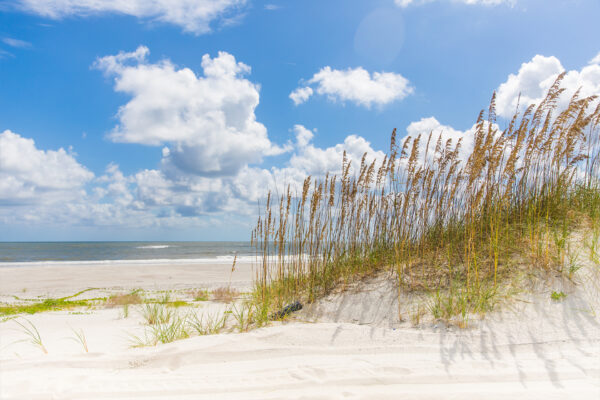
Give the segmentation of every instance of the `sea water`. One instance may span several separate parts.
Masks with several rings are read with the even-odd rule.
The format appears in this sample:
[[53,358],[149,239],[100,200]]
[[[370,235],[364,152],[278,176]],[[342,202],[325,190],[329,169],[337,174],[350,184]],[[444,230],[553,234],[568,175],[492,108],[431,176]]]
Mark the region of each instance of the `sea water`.
[[216,263],[231,264],[235,257],[238,262],[249,262],[255,260],[255,248],[251,246],[250,242],[0,242],[0,267],[66,264],[107,264],[114,263],[137,264],[151,263],[155,264],[166,263],[170,264],[177,263]]

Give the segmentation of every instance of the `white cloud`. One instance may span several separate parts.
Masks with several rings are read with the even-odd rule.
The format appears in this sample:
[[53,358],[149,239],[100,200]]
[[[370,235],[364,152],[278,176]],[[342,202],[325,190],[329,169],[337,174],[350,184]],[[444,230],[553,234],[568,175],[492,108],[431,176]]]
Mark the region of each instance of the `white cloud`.
[[327,173],[340,175],[342,171],[342,163],[344,151],[354,167],[358,167],[362,158],[365,153],[367,154],[366,161],[369,164],[376,160],[382,162],[385,155],[382,151],[374,150],[369,141],[362,137],[355,135],[350,135],[345,138],[343,142],[327,148],[318,148],[312,144],[308,144],[301,148],[290,158],[288,166],[278,171],[278,175],[296,176],[300,177],[299,182],[305,177],[309,175],[318,177],[323,176]]
[[[371,74],[362,67],[344,70],[336,70],[326,65],[307,82],[316,86],[316,94],[327,96],[332,101],[351,102],[369,108],[374,105],[382,106],[397,100],[403,99],[414,91],[408,80],[399,74],[388,72],[375,72]],[[289,97],[297,104],[308,99],[311,92],[305,91],[311,87],[297,88]]]
[[299,148],[303,148],[307,146],[310,142],[314,136],[313,132],[309,130],[302,125],[296,124],[298,125],[294,125],[293,130],[295,132],[297,145]]
[[[513,5],[517,0],[451,0],[452,2],[465,4],[470,5],[495,5],[506,4]],[[432,2],[437,0],[395,0],[395,4],[401,7],[407,7],[413,5],[419,5]]]
[[31,47],[31,43],[26,41],[7,37],[2,39],[2,42],[8,45],[9,46],[17,48],[26,48]]
[[299,87],[290,93],[289,98],[293,101],[295,105],[298,105],[303,103],[307,101],[313,94],[313,89],[310,87]]
[[207,33],[211,31],[210,25],[212,21],[216,20],[244,5],[248,0],[104,0],[18,0],[18,6],[23,10],[53,19],[59,19],[70,16],[79,16],[84,17],[99,14],[121,14],[149,20],[172,24],[182,27],[185,31],[197,34]]
[[[506,117],[510,117],[516,112],[518,102],[522,110],[531,104],[539,104],[543,99],[547,91],[554,82],[558,75],[565,70],[560,61],[554,56],[548,57],[537,55],[530,61],[522,64],[517,74],[510,74],[506,82],[502,83],[497,90],[497,114]],[[559,101],[559,106],[565,106],[575,91],[581,88],[580,96],[588,96],[600,93],[600,65],[593,63],[578,70],[571,70],[567,72],[562,82],[562,87],[566,89]]]
[[119,123],[109,135],[113,141],[157,146],[167,144],[163,162],[168,170],[174,168],[194,174],[209,176],[235,175],[244,165],[261,162],[264,156],[279,154],[287,150],[270,143],[265,126],[256,121],[255,109],[259,103],[259,87],[242,77],[250,72],[250,67],[236,60],[232,55],[221,51],[215,59],[205,54],[202,59],[203,76],[198,76],[188,68],[179,69],[167,60],[152,64],[147,61],[148,49],[142,46],[133,52],[99,58],[95,63],[96,67],[115,77],[115,90],[132,96],[131,100],[118,110]]
[[0,136],[0,203],[18,204],[36,202],[42,202],[63,201],[81,196],[84,185],[93,178],[93,174],[83,166],[76,161],[75,156],[61,148],[57,150],[39,150],[32,139],[25,138],[6,129]]
[[600,51],[594,58],[590,60],[589,64],[600,64]]
[[267,4],[264,6],[265,10],[267,10],[272,11],[277,10],[281,8],[281,6],[276,4]]

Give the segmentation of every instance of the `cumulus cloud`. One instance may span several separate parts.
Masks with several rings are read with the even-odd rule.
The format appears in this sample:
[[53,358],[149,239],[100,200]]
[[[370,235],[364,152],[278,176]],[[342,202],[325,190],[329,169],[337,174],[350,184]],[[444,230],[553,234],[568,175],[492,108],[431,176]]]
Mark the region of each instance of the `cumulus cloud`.
[[174,168],[193,174],[208,176],[235,175],[245,164],[260,163],[264,156],[279,154],[288,150],[275,145],[269,140],[265,126],[256,120],[255,109],[259,103],[259,86],[242,77],[250,72],[250,67],[236,60],[231,54],[222,51],[214,58],[204,54],[201,65],[205,76],[198,76],[189,68],[178,68],[167,59],[154,64],[147,62],[149,50],[141,45],[136,51],[99,58],[94,65],[110,76],[115,76],[115,90],[130,95],[132,99],[120,108],[118,114],[119,123],[108,136],[115,142],[135,143],[154,146],[165,145],[163,162],[168,170]]
[[[331,101],[350,102],[369,108],[374,105],[382,106],[395,101],[403,99],[414,91],[408,80],[399,74],[388,72],[375,72],[371,74],[361,66],[354,69],[338,70],[325,66],[306,83],[316,86],[316,94],[327,96]],[[297,88],[290,96],[296,105],[307,100],[313,92],[310,86]]]
[[94,174],[76,161],[75,156],[62,148],[55,150],[39,150],[32,139],[25,138],[9,130],[6,130],[0,134],[0,203],[18,204],[42,202],[63,201],[79,197],[84,185],[93,178]]
[[590,60],[589,64],[600,64],[600,51],[594,58]]
[[307,101],[313,94],[313,89],[310,87],[299,87],[290,93],[289,98],[293,101],[295,105],[298,105],[303,103]]
[[167,23],[179,26],[185,31],[197,34],[203,34],[211,31],[210,23],[234,11],[245,4],[247,0],[112,0],[108,1],[88,0],[17,0],[18,7],[28,12],[34,13],[48,18],[57,19],[72,16],[83,17],[100,14],[117,14],[128,15],[147,20]]
[[293,127],[293,130],[296,136],[296,142],[298,147],[301,148],[305,148],[311,141],[314,135],[313,132],[301,125],[298,124]]
[[[517,74],[509,74],[507,81],[501,84],[497,90],[497,114],[506,117],[511,117],[517,109],[518,103],[522,109],[531,104],[539,104],[550,87],[554,82],[559,74],[565,71],[559,59],[553,56],[547,57],[540,55],[536,55],[528,62],[522,64]],[[580,88],[580,96],[590,96],[600,92],[600,64],[593,62],[579,70],[568,70],[562,82],[562,87],[566,89],[559,102],[559,106],[565,106],[573,94]]]
[[366,154],[365,162],[370,163],[376,160],[381,162],[385,156],[384,152],[373,149],[369,141],[362,137],[357,135],[350,135],[345,138],[343,142],[327,148],[320,148],[315,146],[311,143],[304,145],[297,153],[293,154],[289,161],[288,166],[279,170],[275,171],[276,175],[296,176],[300,177],[300,181],[309,175],[318,177],[323,176],[327,172],[334,174],[341,174],[343,155],[345,150],[347,158],[351,161],[353,166],[358,166],[364,154]]
[[[517,0],[450,0],[456,3],[460,3],[470,5],[495,5],[506,4],[513,5]],[[401,7],[407,7],[413,5],[419,5],[432,2],[437,0],[395,0],[395,4]]]

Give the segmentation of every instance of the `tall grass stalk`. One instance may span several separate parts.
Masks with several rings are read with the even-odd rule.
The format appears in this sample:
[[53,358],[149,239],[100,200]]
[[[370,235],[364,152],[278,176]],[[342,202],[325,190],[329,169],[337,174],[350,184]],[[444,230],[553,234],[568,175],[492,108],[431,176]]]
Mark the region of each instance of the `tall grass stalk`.
[[392,134],[390,149],[384,160],[369,160],[366,153],[359,164],[353,165],[344,152],[340,175],[327,174],[321,178],[307,177],[297,191],[290,186],[279,196],[269,193],[252,234],[252,241],[263,261],[256,275],[255,300],[275,310],[292,300],[312,301],[349,283],[388,269],[397,280],[399,290],[421,290],[439,294],[435,307],[470,312],[487,307],[498,286],[513,274],[516,260],[547,270],[565,265],[565,236],[582,214],[598,224],[600,211],[600,133],[600,106],[593,106],[596,97],[581,97],[576,93],[565,108],[558,109],[563,74],[557,78],[542,102],[514,115],[503,131],[497,126],[494,95],[487,111],[480,111],[471,145],[463,147],[462,139],[454,142],[430,131],[398,142],[395,129]]

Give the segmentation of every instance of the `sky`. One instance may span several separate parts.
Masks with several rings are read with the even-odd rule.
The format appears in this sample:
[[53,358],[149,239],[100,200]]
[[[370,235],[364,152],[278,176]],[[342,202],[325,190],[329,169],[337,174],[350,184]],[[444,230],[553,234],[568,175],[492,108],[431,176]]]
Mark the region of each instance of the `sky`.
[[514,112],[539,101],[559,73],[565,71],[565,98],[580,88],[583,95],[600,94],[600,1],[594,0],[61,0],[0,0],[0,241],[167,240],[247,240],[267,191],[300,184],[305,177],[339,172],[344,149],[352,160],[384,158],[392,130],[397,127],[399,137],[436,132],[467,143],[477,116],[496,91],[499,129],[505,128]]

